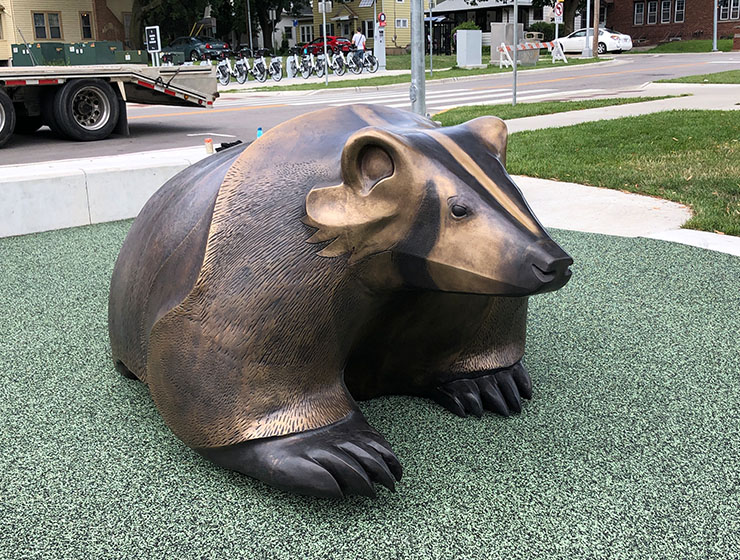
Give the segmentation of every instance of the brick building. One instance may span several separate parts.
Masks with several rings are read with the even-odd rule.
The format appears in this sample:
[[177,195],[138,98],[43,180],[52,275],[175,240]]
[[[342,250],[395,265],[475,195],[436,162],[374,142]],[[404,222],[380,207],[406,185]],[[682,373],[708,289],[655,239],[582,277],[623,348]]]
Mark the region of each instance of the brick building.
[[[655,44],[672,40],[711,39],[713,35],[713,5],[715,0],[606,0],[605,5],[607,27],[629,34],[636,44]],[[719,8],[718,19],[718,37],[731,37],[736,33],[740,33],[740,0],[725,0],[724,5]]]

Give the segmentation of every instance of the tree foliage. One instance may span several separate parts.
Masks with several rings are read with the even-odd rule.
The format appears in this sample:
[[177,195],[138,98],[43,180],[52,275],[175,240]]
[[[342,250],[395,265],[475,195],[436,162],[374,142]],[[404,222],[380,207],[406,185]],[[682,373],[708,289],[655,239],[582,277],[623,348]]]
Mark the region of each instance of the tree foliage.
[[[574,31],[574,21],[576,13],[581,10],[585,10],[585,0],[565,0],[563,8],[563,22],[564,28],[560,36],[569,34]],[[537,7],[552,6],[556,0],[533,0],[532,3],[533,7]]]
[[[248,33],[246,1],[250,1],[250,9],[253,37],[257,35],[258,29],[262,29],[266,48],[272,48],[272,33],[276,22],[270,20],[270,10],[274,10],[278,17],[284,9],[291,14],[296,14],[309,5],[309,0],[190,0],[186,3],[179,0],[133,0],[131,24],[131,38],[135,48],[142,48],[144,27],[150,25],[159,25],[162,41],[165,45],[176,37],[189,35],[193,29],[196,33],[199,27],[193,25],[203,19],[206,7],[210,6],[212,17],[216,18],[217,26],[216,35],[221,38],[228,37],[233,30],[238,36]],[[276,37],[278,43],[282,37]]]

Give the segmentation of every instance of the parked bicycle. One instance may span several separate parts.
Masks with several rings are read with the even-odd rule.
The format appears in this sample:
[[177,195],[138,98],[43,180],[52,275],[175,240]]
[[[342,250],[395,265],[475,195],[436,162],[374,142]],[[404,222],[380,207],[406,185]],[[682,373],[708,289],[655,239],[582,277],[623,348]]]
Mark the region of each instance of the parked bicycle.
[[[260,68],[264,68],[267,74],[275,81],[280,81],[282,78],[282,57],[271,55],[267,49],[261,49],[257,51],[258,57],[255,58],[254,65],[260,65]],[[265,55],[270,56],[270,62],[269,65],[265,59]]]
[[315,74],[319,78],[323,77],[325,69],[324,64],[324,58],[323,54],[316,57],[304,47],[302,59],[301,57],[299,70],[303,78],[307,79],[311,74]]
[[379,67],[379,63],[372,53],[367,51],[358,51],[355,45],[350,46],[350,52],[346,59],[347,66],[352,73],[359,74],[365,69],[370,73],[375,73]]
[[346,71],[346,67],[345,60],[343,54],[341,50],[338,52],[332,51],[330,55],[330,59],[329,66],[332,70],[334,74],[338,76],[342,76]]
[[301,56],[300,58],[301,49],[298,47],[293,47],[289,49],[286,64],[289,71],[289,77],[296,77],[301,67]]

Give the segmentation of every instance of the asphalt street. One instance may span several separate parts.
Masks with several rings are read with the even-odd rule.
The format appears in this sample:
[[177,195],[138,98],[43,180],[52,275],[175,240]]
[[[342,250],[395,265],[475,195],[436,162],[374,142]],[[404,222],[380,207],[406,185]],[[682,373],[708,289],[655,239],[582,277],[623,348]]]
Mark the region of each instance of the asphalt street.
[[[95,143],[78,143],[58,139],[45,127],[33,135],[16,135],[0,152],[0,165],[111,155],[197,145],[210,136],[217,143],[239,139],[247,141],[255,137],[257,126],[266,130],[295,116],[324,107],[360,102],[381,104],[398,108],[409,108],[407,83],[392,86],[284,92],[257,91],[245,93],[223,93],[212,109],[207,109],[128,104],[128,113],[131,136],[114,136]],[[635,94],[647,83],[661,79],[740,68],[740,53],[709,53],[705,54],[659,55],[636,54],[616,56],[614,61],[593,65],[519,71],[517,100],[521,102],[591,98]],[[481,76],[453,81],[427,81],[427,111],[432,114],[451,107],[487,103],[511,103],[512,75],[508,73]]]

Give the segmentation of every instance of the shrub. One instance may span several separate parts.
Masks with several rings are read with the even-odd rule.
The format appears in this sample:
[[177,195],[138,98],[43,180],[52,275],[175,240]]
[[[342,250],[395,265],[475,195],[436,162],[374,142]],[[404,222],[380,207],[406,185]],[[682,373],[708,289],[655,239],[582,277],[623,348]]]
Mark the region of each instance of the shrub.
[[527,30],[533,32],[543,32],[543,41],[552,41],[555,36],[555,24],[551,23],[543,22],[536,22],[531,24]]
[[461,30],[480,30],[480,27],[475,24],[475,22],[471,21],[465,21],[453,29],[452,31],[453,35],[456,31]]

